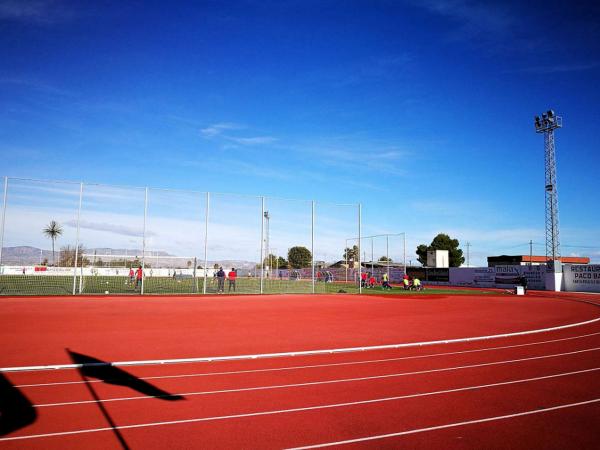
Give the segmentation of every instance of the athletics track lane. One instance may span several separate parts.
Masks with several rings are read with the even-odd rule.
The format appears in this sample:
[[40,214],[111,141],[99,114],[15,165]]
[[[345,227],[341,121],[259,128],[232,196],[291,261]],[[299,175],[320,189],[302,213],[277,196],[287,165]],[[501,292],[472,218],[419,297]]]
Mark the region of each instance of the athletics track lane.
[[[517,359],[536,358],[517,362],[384,378],[272,390],[189,396],[185,402],[168,403],[155,399],[104,403],[119,425],[237,414],[255,411],[270,411],[347,402],[352,403],[393,396],[403,396],[520,380],[531,380],[526,382],[389,401],[197,423],[120,430],[132,448],[153,447],[188,448],[200,442],[211,448],[253,447],[277,448],[358,438],[547,408],[599,398],[598,372],[584,372],[600,367],[598,334],[571,339],[567,338],[600,332],[600,327],[589,325],[558,332],[458,345],[454,344],[380,352],[366,352],[338,355],[207,364],[160,366],[128,368],[138,376],[158,376],[164,368],[184,370],[189,376],[193,368],[227,370],[260,370],[266,368],[321,364],[421,356],[432,354],[436,356],[352,365],[299,369],[282,372],[260,372],[202,377],[190,384],[192,377],[153,380],[156,385],[171,392],[187,392],[195,387],[205,390],[323,381],[442,369],[468,365],[478,365]],[[569,442],[578,442],[580,448],[593,447],[595,436],[589,433],[598,426],[598,404],[589,404],[540,414],[423,433],[355,444],[372,448],[396,448],[407,444],[412,448],[482,448],[505,448],[508,442],[512,448],[532,448],[543,441],[546,448],[564,448]],[[39,417],[38,432],[51,432],[68,422],[71,430],[106,426],[95,404],[77,406],[48,407],[48,431]],[[7,448],[19,442],[39,448],[78,446],[109,448],[110,442],[119,448],[110,430],[86,435],[53,437],[26,441],[3,441]],[[50,389],[65,401],[79,398],[81,385],[59,385],[45,388],[40,387],[22,388],[34,400],[33,390]],[[98,391],[103,399],[132,394],[121,388],[98,383]],[[451,352],[503,346],[523,345],[519,347],[450,355]],[[531,378],[569,373],[563,376],[537,380]],[[524,344],[566,338],[566,340],[529,345]],[[33,433],[33,425],[26,433]]]
[[278,296],[147,298],[0,298],[0,340],[3,344],[0,367],[71,363],[65,348],[108,361],[121,361],[252,354],[414,342],[488,335],[549,327],[583,321],[591,316],[589,305],[543,297],[488,296],[484,297],[427,295],[409,296],[354,296],[346,295]]

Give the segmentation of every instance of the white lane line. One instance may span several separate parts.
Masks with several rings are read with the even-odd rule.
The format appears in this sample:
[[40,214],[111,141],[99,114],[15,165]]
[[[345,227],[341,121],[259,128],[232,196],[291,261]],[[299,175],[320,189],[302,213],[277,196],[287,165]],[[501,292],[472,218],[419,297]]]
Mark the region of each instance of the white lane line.
[[285,450],[304,450],[349,444],[382,439],[439,430],[456,427],[502,420],[554,411],[563,409],[592,404],[600,402],[600,398],[574,403],[560,405],[552,407],[520,412],[506,415],[485,418],[441,425],[424,428],[410,430],[382,435],[371,436],[349,440],[325,443],[320,444],[289,448]]
[[[448,356],[472,353],[539,345],[583,338],[598,335],[600,335],[600,332],[571,337],[521,344],[492,347],[452,352],[448,352],[392,358],[347,362],[283,367],[275,368],[230,371],[201,373],[139,377],[144,380],[183,378],[213,376],[243,374],[282,371],[342,366],[369,364],[375,363],[428,358],[442,356]],[[20,388],[55,386],[78,384],[84,384],[84,381],[69,381],[67,382],[60,382],[16,385],[15,387]],[[88,383],[100,383],[105,382],[102,380],[89,380]]]
[[300,356],[368,351],[426,346],[441,344],[450,344],[485,340],[520,336],[560,330],[600,322],[600,317],[586,321],[548,328],[483,336],[408,343],[331,349],[313,350],[246,355],[204,357],[173,359],[125,361],[106,363],[74,364],[41,365],[35,366],[9,367],[0,368],[0,372],[16,372],[50,370],[75,369],[84,367],[107,366],[134,366],[187,363],[200,362],[231,361],[268,358]]
[[[204,422],[262,416],[319,410],[330,409],[352,406],[379,403],[407,399],[439,395],[466,391],[470,391],[514,384],[525,383],[547,379],[563,377],[596,371],[600,370],[600,366],[595,368],[532,378],[452,389],[405,395],[392,397],[380,398],[359,401],[320,405],[279,410],[263,411],[230,415],[185,419],[170,421],[156,422],[116,426],[119,430],[153,427],[179,424]],[[90,433],[106,431],[111,431],[114,429],[107,426],[103,428],[97,428],[50,433],[0,438],[0,442],[4,441],[21,440]]]
[[[533,357],[484,363],[472,365],[458,366],[434,369],[381,375],[351,378],[309,382],[281,385],[275,385],[207,391],[192,392],[155,396],[142,396],[102,399],[99,401],[106,402],[126,401],[135,400],[143,400],[157,398],[168,398],[174,395],[183,396],[206,395],[228,393],[289,388],[331,384],[393,378],[399,377],[452,371],[506,364],[565,356],[595,351],[600,350],[600,347],[595,348],[563,353]],[[96,400],[83,400],[85,401],[64,402],[32,405],[39,408],[43,407],[64,406],[96,403]]]

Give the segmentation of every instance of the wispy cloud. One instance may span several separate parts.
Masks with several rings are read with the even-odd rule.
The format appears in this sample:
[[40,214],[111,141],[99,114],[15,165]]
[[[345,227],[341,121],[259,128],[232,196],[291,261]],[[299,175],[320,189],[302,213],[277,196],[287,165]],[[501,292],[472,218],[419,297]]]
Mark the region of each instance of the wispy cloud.
[[[238,145],[249,146],[270,144],[276,142],[277,138],[270,136],[235,136],[227,132],[247,129],[246,126],[235,123],[226,122],[224,123],[216,123],[200,129],[200,134],[207,139],[213,139],[218,138]],[[224,147],[228,147],[226,143]]]
[[13,87],[18,87],[38,91],[47,94],[71,97],[73,93],[61,88],[40,80],[26,77],[0,77],[0,85],[5,85]]
[[461,37],[471,37],[475,35],[483,35],[496,37],[500,34],[506,34],[515,24],[516,20],[509,12],[508,8],[502,5],[488,2],[476,2],[465,0],[418,0],[410,2],[416,6],[420,7],[432,13],[446,17],[457,22],[460,32]]
[[75,12],[67,7],[62,1],[56,0],[2,0],[0,3],[0,21],[10,21],[43,24],[52,24],[71,20],[76,16]]
[[245,128],[244,126],[234,123],[217,123],[208,126],[204,128],[200,129],[200,133],[203,137],[207,138],[211,138],[222,135],[224,131],[231,130],[237,130]]
[[[144,234],[142,228],[134,227],[124,225],[96,222],[92,222],[81,220],[80,223],[80,228],[88,229],[98,231],[103,231],[125,236],[141,237]],[[64,223],[70,227],[77,227],[77,220],[70,220]],[[156,234],[146,230],[146,236],[153,236]]]
[[272,143],[277,141],[277,138],[270,136],[243,137],[223,136],[227,139],[238,144],[243,145],[259,145]]
[[507,71],[507,73],[521,73],[544,74],[566,73],[573,72],[577,72],[595,69],[600,67],[600,62],[593,62],[589,63],[579,63],[555,65],[543,66],[538,66],[526,67]]

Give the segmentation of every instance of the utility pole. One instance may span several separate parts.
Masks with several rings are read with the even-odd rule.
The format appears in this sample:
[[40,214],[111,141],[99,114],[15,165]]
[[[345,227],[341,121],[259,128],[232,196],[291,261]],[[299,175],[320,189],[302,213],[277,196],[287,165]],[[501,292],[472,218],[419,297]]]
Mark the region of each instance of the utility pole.
[[467,251],[467,267],[470,267],[470,246],[471,246],[470,242],[468,242],[466,243]]
[[530,249],[530,255],[529,264],[531,267],[532,263],[532,241],[531,239],[529,243]]

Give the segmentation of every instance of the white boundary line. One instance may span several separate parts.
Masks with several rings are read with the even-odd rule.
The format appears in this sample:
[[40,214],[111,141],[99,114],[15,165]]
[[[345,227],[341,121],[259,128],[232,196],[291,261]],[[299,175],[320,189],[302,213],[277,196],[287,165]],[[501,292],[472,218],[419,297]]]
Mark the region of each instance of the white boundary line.
[[569,404],[565,404],[552,407],[527,411],[500,416],[491,417],[473,420],[435,426],[382,435],[371,436],[349,440],[325,443],[300,447],[289,448],[285,450],[302,450],[320,448],[355,443],[402,436],[419,433],[469,425],[496,421],[553,411],[596,403],[600,402],[600,398]]
[[[499,361],[477,364],[424,370],[380,375],[350,378],[279,385],[257,386],[253,387],[194,392],[177,393],[153,396],[143,396],[100,399],[103,403],[110,402],[140,400],[158,398],[167,398],[175,396],[184,396],[207,395],[265,390],[271,390],[321,385],[394,378],[408,376],[452,371],[506,364],[510,364],[528,361],[552,358],[596,351],[600,350],[600,347],[556,354],[510,360]],[[96,404],[97,400],[86,400],[82,401],[65,402],[42,404],[35,404],[34,407],[43,407],[64,406],[84,404]]]
[[[599,332],[571,337],[505,346],[490,347],[486,348],[460,351],[408,356],[403,357],[369,360],[354,361],[335,363],[282,367],[259,369],[253,369],[233,371],[213,372],[185,374],[139,377],[142,380],[167,379],[186,378],[254,373],[285,371],[316,368],[357,365],[406,360],[420,359],[444,356],[451,356],[463,354],[532,346],[584,338],[592,336],[600,335]],[[14,385],[17,388],[46,387],[79,384],[84,384],[84,381],[67,381],[63,382],[57,382]],[[88,380],[87,383],[101,383],[106,382],[106,380]]]
[[[414,394],[341,403],[320,405],[280,410],[263,411],[220,416],[206,417],[157,422],[117,426],[113,428],[119,430],[154,427],[168,425],[214,421],[290,413],[328,409],[385,402],[444,394],[482,389],[554,378],[564,377],[584,373],[588,373],[600,370],[600,367],[539,377],[488,384]],[[98,428],[30,435],[0,438],[0,441],[8,441],[71,435],[108,431],[113,431],[112,427]],[[570,405],[573,406],[600,401],[600,398]],[[546,410],[559,409],[566,406],[560,405]],[[319,445],[334,445],[333,443]],[[373,436],[366,439],[374,439]],[[492,420],[492,418],[483,420]]]
[[448,344],[486,340],[527,335],[560,330],[586,325],[600,321],[600,317],[586,321],[547,328],[517,332],[475,337],[397,344],[329,349],[274,353],[227,356],[204,357],[173,359],[129,361],[106,363],[69,364],[8,367],[0,368],[0,372],[15,372],[45,370],[75,369],[83,367],[106,366],[133,366],[167,364],[222,361],[232,361],[265,358],[300,356],[367,351],[404,348],[434,345],[439,344]]

